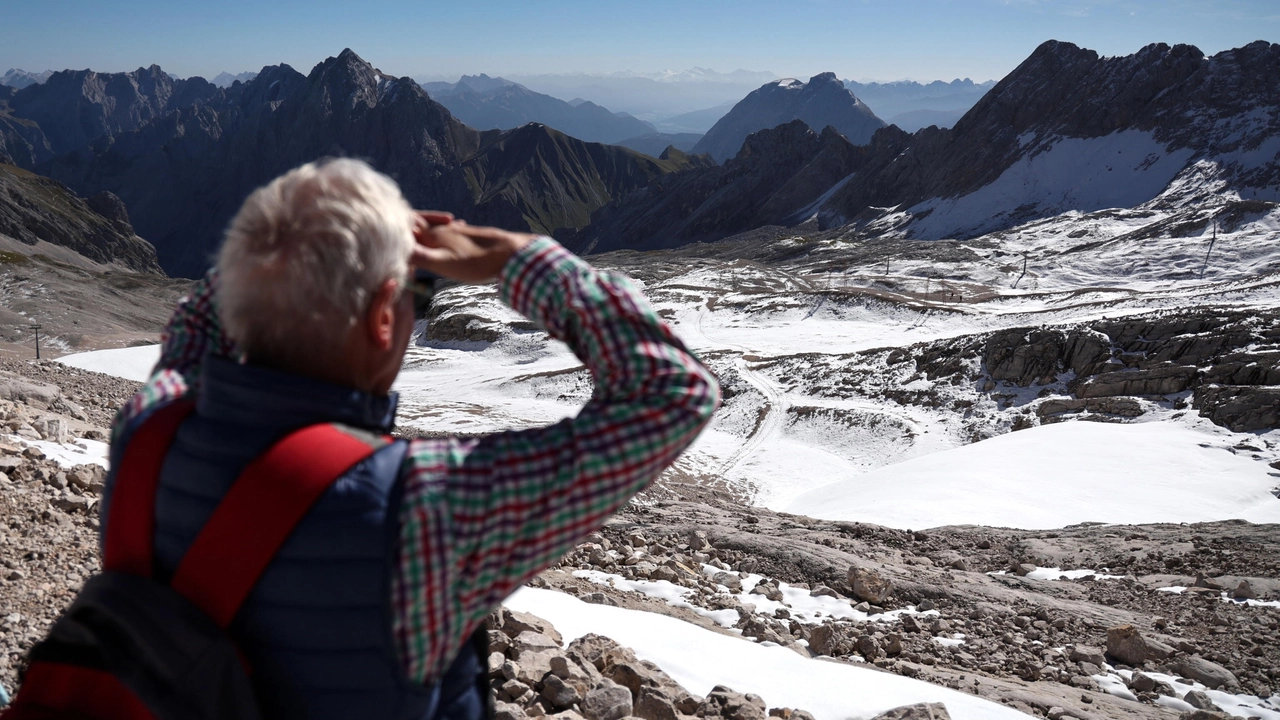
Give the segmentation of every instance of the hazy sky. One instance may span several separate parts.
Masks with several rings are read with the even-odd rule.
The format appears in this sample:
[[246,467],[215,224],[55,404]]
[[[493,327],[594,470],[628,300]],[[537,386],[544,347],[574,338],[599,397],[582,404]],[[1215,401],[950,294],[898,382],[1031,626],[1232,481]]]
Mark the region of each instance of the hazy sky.
[[236,72],[284,62],[303,72],[347,46],[389,74],[456,78],[461,73],[517,74],[561,72],[653,71],[701,66],[723,71],[742,68],[805,78],[825,70],[855,80],[1000,79],[1046,39],[1067,40],[1108,55],[1128,54],[1152,42],[1193,43],[1209,54],[1257,40],[1280,41],[1280,0],[651,0],[624,2],[597,0],[410,2],[403,0],[222,0],[216,3],[177,0],[4,0],[0,5],[0,68],[127,70],[154,63],[182,76]]

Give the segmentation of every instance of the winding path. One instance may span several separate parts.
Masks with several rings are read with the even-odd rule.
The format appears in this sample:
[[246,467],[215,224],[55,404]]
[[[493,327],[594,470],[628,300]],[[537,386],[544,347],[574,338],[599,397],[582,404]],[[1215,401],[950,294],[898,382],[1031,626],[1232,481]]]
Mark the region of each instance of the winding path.
[[761,359],[745,347],[722,341],[716,341],[707,335],[703,327],[703,320],[709,312],[705,304],[699,309],[694,330],[708,346],[727,348],[742,353],[735,365],[742,377],[765,397],[765,414],[749,437],[720,467],[719,472],[723,477],[750,457],[766,443],[781,436],[789,403],[786,399],[784,389],[769,376],[752,368],[750,363]]

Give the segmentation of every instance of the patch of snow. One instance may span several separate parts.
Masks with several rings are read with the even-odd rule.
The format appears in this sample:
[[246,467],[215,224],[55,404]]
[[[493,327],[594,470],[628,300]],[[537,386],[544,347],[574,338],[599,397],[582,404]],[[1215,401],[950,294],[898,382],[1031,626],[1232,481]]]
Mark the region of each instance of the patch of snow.
[[79,439],[63,444],[41,440],[30,440],[14,435],[6,435],[5,439],[19,444],[38,448],[50,459],[65,468],[89,464],[98,465],[104,468],[108,468],[109,445],[104,442],[87,439]]
[[55,361],[69,366],[110,375],[138,382],[145,382],[150,378],[151,372],[159,360],[161,346],[157,344],[125,348],[94,351],[63,356]]
[[926,528],[957,523],[1033,529],[1054,528],[1089,521],[1129,524],[1152,522],[1205,522],[1239,518],[1258,523],[1280,522],[1280,500],[1270,493],[1274,481],[1265,465],[1214,447],[1202,447],[1203,436],[1172,422],[1151,422],[1123,425],[1083,422],[1069,422],[1031,428],[889,466],[805,493],[786,507],[786,511],[826,519],[868,522],[901,528]]
[[1038,567],[1033,571],[1025,576],[1030,579],[1041,580],[1078,579],[1089,576],[1093,576],[1098,580],[1122,578],[1124,576],[1104,573],[1089,569],[1062,570],[1058,568],[1044,568]]
[[1160,194],[1186,165],[1194,152],[1189,149],[1169,150],[1147,131],[1122,130],[1103,137],[1058,139],[1042,150],[1031,152],[1018,160],[991,183],[967,195],[949,199],[934,198],[908,210],[915,215],[933,211],[913,223],[913,236],[925,239],[937,239],[984,232],[1002,225],[1010,218],[1029,209],[1040,215],[1055,215],[1071,210],[1088,212],[1108,208],[1129,208],[1147,202]]
[[812,713],[817,720],[842,720],[872,717],[891,708],[922,702],[942,702],[954,720],[1025,720],[1029,717],[1004,706],[937,685],[851,665],[806,658],[789,649],[750,643],[659,614],[585,603],[569,595],[549,590],[522,588],[506,600],[506,606],[545,618],[553,624],[567,642],[589,633],[602,634],[634,650],[638,657],[655,663],[690,692],[705,696],[716,684],[759,694],[773,707],[800,707]]
[[[1255,717],[1264,720],[1280,720],[1280,694],[1272,695],[1269,699],[1245,694],[1235,694],[1209,688],[1198,682],[1186,683],[1176,676],[1152,671],[1144,673],[1157,681],[1167,683],[1174,691],[1178,698],[1161,697],[1157,701],[1160,705],[1182,711],[1195,710],[1191,705],[1180,699],[1193,690],[1204,692],[1219,709],[1237,717]],[[1111,678],[1108,682],[1124,684],[1122,680],[1132,678],[1132,670],[1121,670],[1109,675],[1097,675],[1093,676],[1102,686],[1103,678]]]

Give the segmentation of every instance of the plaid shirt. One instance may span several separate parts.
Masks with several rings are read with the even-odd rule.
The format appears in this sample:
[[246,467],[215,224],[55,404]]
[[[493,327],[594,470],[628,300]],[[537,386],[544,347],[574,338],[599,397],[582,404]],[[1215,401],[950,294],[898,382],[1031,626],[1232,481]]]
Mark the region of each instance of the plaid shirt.
[[[628,279],[597,270],[548,238],[537,239],[507,261],[498,283],[502,300],[570,347],[593,374],[594,396],[577,416],[544,428],[469,438],[423,438],[411,440],[403,471],[405,478],[396,573],[392,579],[393,633],[408,677],[427,684],[436,681],[487,614],[516,588],[558,560],[660,474],[693,441],[719,404],[716,380],[673,335]],[[215,308],[216,277],[211,273],[182,301],[164,333],[161,358],[150,380],[120,412],[113,431],[116,435],[151,408],[196,391],[204,356],[210,352],[234,357],[236,350],[222,332]]]

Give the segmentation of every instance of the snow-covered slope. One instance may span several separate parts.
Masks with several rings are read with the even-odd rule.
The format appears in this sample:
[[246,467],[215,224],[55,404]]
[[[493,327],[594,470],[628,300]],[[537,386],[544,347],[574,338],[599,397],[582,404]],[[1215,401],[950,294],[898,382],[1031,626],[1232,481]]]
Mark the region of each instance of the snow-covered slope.
[[1089,422],[1072,422],[1036,427],[894,464],[805,493],[785,508],[789,512],[823,518],[868,522],[904,528],[959,524],[1051,529],[1084,522],[1135,524],[1151,522],[1204,522],[1239,518],[1258,523],[1280,523],[1280,500],[1269,492],[1277,485],[1270,468],[1228,448],[1208,442],[1210,434],[1170,422],[1150,422],[1116,426]]

